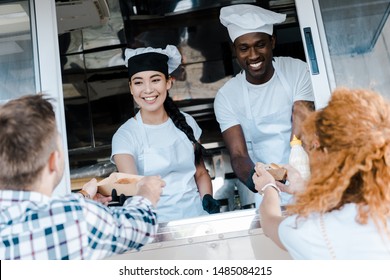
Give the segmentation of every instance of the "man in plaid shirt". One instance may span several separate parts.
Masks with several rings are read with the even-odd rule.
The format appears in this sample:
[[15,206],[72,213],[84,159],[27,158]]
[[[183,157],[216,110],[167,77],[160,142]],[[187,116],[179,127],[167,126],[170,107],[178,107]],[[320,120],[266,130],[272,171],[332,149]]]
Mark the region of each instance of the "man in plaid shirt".
[[51,103],[39,94],[22,97],[11,101],[0,107],[0,259],[101,259],[133,249],[138,249],[153,240],[157,230],[157,224],[155,208],[165,183],[158,177],[146,177],[139,182],[140,186],[137,195],[127,200],[122,207],[109,208],[105,205],[111,199],[97,194],[96,179],[92,180],[83,187],[84,197],[79,194],[71,194],[61,197],[50,197],[63,176],[64,164],[64,156],[60,139],[56,126],[55,115]]

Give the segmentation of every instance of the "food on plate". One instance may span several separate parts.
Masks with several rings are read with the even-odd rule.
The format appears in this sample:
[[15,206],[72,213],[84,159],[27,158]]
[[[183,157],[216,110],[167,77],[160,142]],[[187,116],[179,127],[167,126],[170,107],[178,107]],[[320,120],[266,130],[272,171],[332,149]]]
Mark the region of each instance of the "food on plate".
[[280,181],[285,181],[287,177],[287,170],[284,168],[274,163],[269,163],[271,164],[265,164],[265,169],[273,176],[275,180]]

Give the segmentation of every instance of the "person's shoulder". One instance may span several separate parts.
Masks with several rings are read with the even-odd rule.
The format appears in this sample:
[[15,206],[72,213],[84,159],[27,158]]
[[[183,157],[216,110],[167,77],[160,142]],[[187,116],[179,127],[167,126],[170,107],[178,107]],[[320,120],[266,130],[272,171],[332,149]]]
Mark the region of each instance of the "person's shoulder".
[[179,111],[187,118],[189,118],[193,119],[193,117],[189,114],[183,111]]
[[194,117],[189,114],[185,112],[181,111],[182,114],[184,115],[187,122],[187,123],[191,125],[196,123],[195,119],[194,118]]
[[142,140],[139,139],[140,135],[138,132],[139,130],[137,122],[134,118],[130,118],[117,129],[112,138],[113,142],[118,143],[118,141],[122,142],[123,141],[129,141],[133,142],[134,141],[138,142]]
[[127,120],[127,121],[122,124],[122,126],[127,127],[133,127],[137,125],[137,122],[135,118],[133,117],[131,117],[131,118]]
[[127,131],[128,132],[134,130],[132,129],[136,129],[137,123],[137,122],[134,117],[132,117],[125,122],[117,129],[116,133],[119,133]]
[[317,213],[313,213],[306,217],[301,217],[296,214],[289,216],[288,216],[281,222],[280,227],[289,228],[300,229],[304,229],[311,226],[318,219],[318,215]]
[[300,75],[309,73],[309,69],[307,63],[301,60],[301,59],[290,57],[274,57],[274,60],[281,72],[285,74],[285,76],[290,78],[292,79],[296,79],[293,77],[299,77]]
[[219,92],[222,92],[238,85],[240,85],[240,77],[242,74],[241,72],[231,78],[223,84],[219,90]]
[[232,102],[228,100],[236,100],[238,96],[240,96],[242,91],[241,76],[244,75],[240,72],[235,76],[228,80],[218,91],[215,98],[214,105],[214,107],[216,103],[218,105],[219,103]]
[[273,58],[275,62],[278,66],[286,66],[293,65],[291,66],[298,65],[306,65],[308,64],[304,61],[300,59],[292,57],[286,56],[281,56],[279,57],[275,57]]

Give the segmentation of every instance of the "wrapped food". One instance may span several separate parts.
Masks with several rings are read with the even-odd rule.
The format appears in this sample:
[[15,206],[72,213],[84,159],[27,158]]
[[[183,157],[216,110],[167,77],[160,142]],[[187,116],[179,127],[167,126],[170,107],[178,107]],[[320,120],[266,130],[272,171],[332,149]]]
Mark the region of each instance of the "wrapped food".
[[110,196],[114,188],[119,196],[122,194],[126,196],[133,196],[137,193],[138,189],[137,183],[144,177],[142,176],[117,172],[112,172],[110,176],[98,182],[98,192],[105,196]]
[[283,182],[286,180],[287,176],[287,170],[284,168],[274,163],[269,163],[271,164],[265,164],[265,169],[273,176],[276,181],[280,181]]

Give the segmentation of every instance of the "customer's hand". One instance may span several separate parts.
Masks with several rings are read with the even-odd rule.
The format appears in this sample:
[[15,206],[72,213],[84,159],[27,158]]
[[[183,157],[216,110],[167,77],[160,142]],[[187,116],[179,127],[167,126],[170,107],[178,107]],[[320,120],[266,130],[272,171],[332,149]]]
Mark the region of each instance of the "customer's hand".
[[93,200],[101,203],[105,205],[108,205],[108,201],[109,203],[112,199],[111,196],[105,196],[97,192],[98,189],[97,184],[97,180],[94,178],[93,178],[82,187],[82,190],[86,191]]
[[259,162],[257,162],[255,168],[255,172],[252,178],[254,182],[256,190],[259,192],[261,191],[261,190],[265,185],[271,183],[276,185],[275,180],[271,174],[265,169],[265,165],[263,163]]
[[287,169],[287,181],[290,183],[287,185],[280,182],[276,182],[277,186],[279,187],[281,191],[292,194],[297,194],[295,193],[302,192],[305,188],[305,182],[303,178],[301,176],[298,170],[295,169],[295,168],[288,164],[284,165],[281,166]]
[[154,207],[156,207],[162,193],[163,189],[165,185],[165,181],[162,180],[160,176],[144,176],[137,184],[138,189],[136,195],[142,196],[150,200]]
[[93,200],[101,203],[107,206],[108,204],[112,199],[112,197],[110,196],[105,196],[100,193],[96,193],[96,194],[93,198]]

